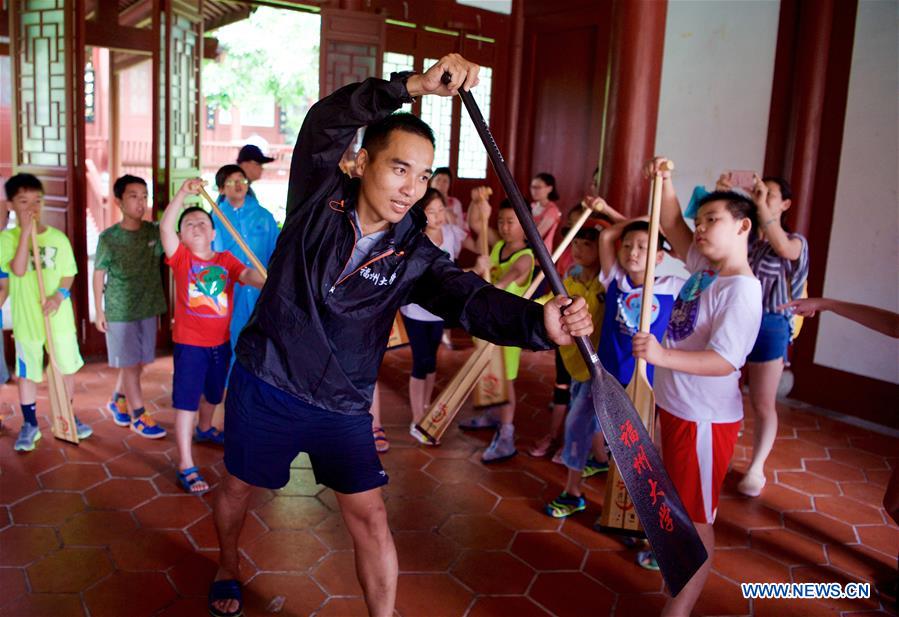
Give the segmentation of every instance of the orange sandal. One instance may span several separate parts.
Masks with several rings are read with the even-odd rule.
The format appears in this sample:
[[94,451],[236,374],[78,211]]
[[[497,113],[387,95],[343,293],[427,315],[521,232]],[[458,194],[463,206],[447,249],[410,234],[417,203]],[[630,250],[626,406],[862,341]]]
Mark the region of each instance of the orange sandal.
[[390,444],[386,436],[386,433],[383,427],[373,427],[373,436],[377,453],[386,453],[390,448]]

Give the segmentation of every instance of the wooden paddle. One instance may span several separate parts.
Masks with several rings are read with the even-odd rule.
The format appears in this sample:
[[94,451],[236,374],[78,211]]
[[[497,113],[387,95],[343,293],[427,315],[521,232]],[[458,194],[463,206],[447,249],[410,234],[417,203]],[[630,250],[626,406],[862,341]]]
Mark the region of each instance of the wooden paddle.
[[[473,403],[476,408],[482,408],[502,405],[508,403],[508,386],[503,348],[491,344],[486,341],[474,339],[474,343],[476,347],[490,346],[486,364],[475,384],[473,395]],[[488,232],[489,220],[487,216],[482,216],[478,241],[480,255],[489,258],[490,254],[488,239]],[[483,277],[486,282],[491,283],[491,275],[489,269],[483,273]]]
[[[632,499],[638,516],[643,524],[662,574],[672,596],[676,596],[708,558],[708,554],[665,469],[661,458],[631,401],[617,379],[604,369],[588,336],[575,337],[575,342],[591,374],[591,395],[596,417],[614,457],[619,463],[623,480]],[[528,240],[555,294],[565,296],[565,289],[538,231],[529,208],[504,160],[471,92],[460,88],[459,95],[486,149],[492,164],[514,208]],[[452,79],[447,72],[442,79],[447,83]]]
[[[611,461],[606,487],[603,509],[600,518],[600,528],[605,531],[643,536],[642,528],[633,507],[633,503],[621,479],[621,475],[615,461]],[[652,179],[648,246],[639,321],[639,331],[649,333],[651,327],[654,299],[653,289],[660,221],[662,182],[661,176],[657,172]],[[627,395],[633,403],[642,422],[650,436],[654,434],[655,416],[655,398],[647,373],[647,365],[645,359],[637,358],[633,374],[626,390]],[[674,169],[673,163],[668,161],[664,170],[669,171]]]
[[[476,348],[442,391],[426,415],[416,427],[423,436],[433,445],[438,445],[443,435],[461,409],[485,368],[490,363],[490,355],[498,346],[485,342],[485,344]],[[593,212],[601,212],[603,205],[600,201],[594,205],[584,202],[585,210],[556,248],[552,256],[553,263],[557,261],[589,218]],[[532,282],[523,297],[529,297],[533,295],[544,279],[544,275],[542,271]]]
[[[55,354],[52,338],[52,332],[50,316],[44,313],[45,341],[49,362],[45,372],[48,385],[52,432],[55,437],[75,444],[79,443],[73,407],[65,386],[64,378],[59,368]],[[31,233],[32,257],[37,278],[40,299],[42,310],[47,298],[43,277],[42,263],[37,238],[39,221],[35,219]]]
[[240,234],[234,227],[205,189],[201,186],[200,193],[207,201],[216,215],[229,232],[246,255],[248,259],[256,270],[261,273],[264,278],[267,278],[267,269],[256,256],[246,243]]

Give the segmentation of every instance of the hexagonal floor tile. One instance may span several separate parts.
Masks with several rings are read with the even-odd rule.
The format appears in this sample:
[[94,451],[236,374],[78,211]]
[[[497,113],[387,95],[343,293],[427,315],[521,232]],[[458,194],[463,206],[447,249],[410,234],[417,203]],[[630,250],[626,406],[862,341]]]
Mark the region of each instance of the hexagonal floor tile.
[[101,549],[87,548],[64,548],[45,557],[27,568],[28,575],[32,591],[40,593],[79,593],[112,572],[112,565],[105,551]]
[[791,582],[789,568],[757,550],[745,549],[716,550],[713,559],[713,569],[724,576],[736,581],[745,582]]
[[459,549],[455,543],[448,539],[430,532],[420,531],[404,531],[394,533],[394,540],[397,550],[400,572],[411,572],[446,571],[459,553]]
[[610,589],[621,592],[634,593],[657,593],[663,591],[663,583],[661,575],[657,572],[649,571],[643,568],[636,563],[637,550],[616,550],[614,551],[591,551],[584,566],[584,573],[595,579]]
[[128,452],[105,463],[107,469],[111,477],[140,478],[151,478],[160,473],[175,473],[175,466],[165,455],[151,452]]
[[260,570],[281,571],[305,571],[318,562],[328,551],[327,547],[308,531],[278,530],[266,533],[245,547],[245,552]]
[[15,600],[28,591],[25,579],[24,569],[9,567],[0,568],[0,587],[3,591],[3,597],[0,601],[0,607]]
[[831,496],[827,497],[815,497],[815,503],[816,511],[833,517],[850,525],[879,525],[885,523],[879,508],[875,508],[848,497],[838,496]]
[[26,594],[0,609],[0,617],[46,617],[51,615],[56,616],[79,617],[84,615],[80,596],[76,594]]
[[549,571],[560,570],[580,570],[586,553],[585,549],[562,535],[551,532],[532,532],[526,531],[517,533],[510,550],[537,570]]
[[48,527],[38,527],[10,526],[0,532],[0,565],[7,566],[23,566],[36,560],[60,546],[59,542],[53,529]]
[[540,573],[527,595],[559,617],[582,617],[586,614],[597,615],[610,614],[615,596],[606,588],[579,572],[566,572],[562,573]]
[[784,514],[785,527],[822,543],[856,543],[856,537],[852,527],[834,519],[816,512],[793,512]]
[[442,458],[435,458],[422,470],[440,482],[445,483],[471,482],[476,483],[480,481],[488,472],[483,465],[474,463],[466,459]]
[[357,579],[355,564],[355,556],[353,551],[336,551],[330,553],[315,569],[312,574],[313,578],[332,596],[362,596],[362,589]]
[[450,572],[477,594],[492,595],[524,594],[527,590],[536,573],[531,567],[504,551],[469,550],[465,552],[453,566]]
[[385,503],[387,514],[388,524],[393,531],[412,531],[435,530],[451,515],[443,504],[430,498],[415,498],[407,499],[400,497],[392,496]]
[[[335,512],[330,515],[321,523],[315,528],[314,533],[317,538],[332,550],[342,550],[353,549],[354,545],[351,537],[345,526],[341,514]],[[390,521],[389,515],[387,520]]]
[[481,486],[502,497],[521,498],[529,498],[542,493],[546,483],[530,474],[519,471],[490,471],[480,482]]
[[889,555],[896,552],[896,547],[899,546],[899,529],[893,524],[889,525],[861,526],[856,527],[856,531],[861,542],[867,546],[882,553]]
[[779,529],[777,530],[755,530],[751,532],[751,545],[753,549],[787,565],[807,565],[827,563],[823,544],[808,537],[787,529]]
[[726,521],[730,524],[739,526],[747,529],[770,528],[782,528],[781,513],[767,507],[757,499],[742,498],[723,498],[719,501],[719,505],[716,520]]
[[[245,587],[245,610],[247,615],[260,615],[274,613],[273,607],[277,605],[283,606],[278,612],[282,612],[286,615],[310,615],[323,603],[326,597],[319,587],[307,576],[298,574],[282,574],[260,573]],[[283,604],[278,600],[283,598]]]
[[90,507],[100,509],[107,509],[130,510],[156,496],[157,492],[150,481],[141,479],[124,478],[122,479],[110,479],[95,487],[85,492],[85,498]]
[[186,553],[195,551],[182,531],[171,530],[138,529],[128,537],[113,543],[109,548],[112,558],[118,569],[139,571],[150,570],[159,571],[167,569],[181,560]]
[[385,489],[385,493],[388,497],[399,496],[410,498],[430,496],[438,485],[437,481],[423,471],[416,469],[398,469],[389,471],[389,482]]
[[18,503],[10,508],[10,513],[15,524],[28,524],[47,525],[60,524],[78,512],[82,511],[85,507],[84,502],[80,494],[71,493],[41,492]]
[[745,615],[749,613],[749,601],[743,598],[738,585],[727,580],[713,571],[709,576],[701,594],[695,606],[694,612],[698,615]]
[[486,550],[507,548],[516,531],[490,514],[458,514],[450,517],[440,528],[440,534],[449,538],[465,548],[477,548]]
[[829,545],[825,548],[831,565],[852,576],[862,580],[873,581],[886,580],[896,575],[896,556],[884,554],[859,544],[849,545]]
[[509,597],[484,597],[477,599],[467,617],[549,617],[548,613],[528,598],[524,597],[511,596]]
[[465,483],[458,484],[441,484],[434,492],[432,497],[435,502],[442,505],[448,513],[461,513],[488,512],[492,510],[497,502],[497,498],[482,487]]
[[106,470],[98,463],[67,463],[39,475],[39,481],[45,489],[65,490],[73,490],[82,491],[107,479]]
[[828,448],[828,452],[831,460],[843,463],[859,469],[869,469],[874,470],[888,468],[883,456],[878,455],[855,448]]
[[268,527],[274,529],[303,529],[315,526],[325,519],[330,512],[316,497],[277,496],[256,510],[257,514]]
[[130,535],[136,529],[136,523],[129,512],[113,511],[85,511],[77,514],[66,522],[60,530],[60,534],[65,544],[69,546],[87,545],[98,546],[108,545],[122,538]]
[[463,614],[471,602],[472,596],[462,585],[446,574],[400,574],[398,582],[396,608],[398,613],[403,617],[417,617],[426,615],[430,617],[456,617]]
[[361,597],[353,598],[339,598],[331,597],[316,613],[316,617],[368,617],[369,613],[366,605],[364,601]]
[[857,468],[832,460],[809,460],[804,462],[806,471],[813,473],[824,479],[840,482],[854,482],[865,481],[866,479],[863,471]]
[[840,495],[838,486],[835,481],[828,480],[806,472],[778,472],[777,477],[777,482],[795,489],[803,493],[811,495]]
[[187,527],[196,522],[210,512],[210,508],[202,498],[190,495],[168,495],[157,497],[136,509],[134,513],[141,525],[150,528],[162,528],[181,529]]
[[164,574],[157,572],[123,572],[119,571],[84,593],[84,598],[92,617],[120,617],[125,609],[129,617],[149,617],[175,600],[176,595]]
[[[212,512],[186,529],[190,537],[200,549],[218,549],[219,545]],[[245,518],[239,541],[241,546],[251,543],[269,530],[261,523],[253,513],[248,513]]]
[[176,591],[182,596],[206,596],[210,585],[213,580],[218,568],[218,551],[198,551],[187,553],[171,568],[168,573],[171,580],[175,586]]
[[291,469],[289,483],[278,491],[280,495],[297,496],[314,496],[321,492],[326,488],[322,485],[316,484],[313,473],[311,469]]
[[562,522],[545,514],[544,509],[545,504],[541,500],[531,499],[521,499],[503,498],[493,512],[496,517],[514,529],[519,530],[558,530]]

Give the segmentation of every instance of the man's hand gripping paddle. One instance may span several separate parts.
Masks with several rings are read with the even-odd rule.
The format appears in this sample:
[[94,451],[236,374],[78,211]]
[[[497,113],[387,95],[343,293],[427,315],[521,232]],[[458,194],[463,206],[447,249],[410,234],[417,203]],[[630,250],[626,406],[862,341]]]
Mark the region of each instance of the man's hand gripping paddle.
[[[603,368],[588,337],[582,336],[574,340],[591,374],[591,394],[596,415],[653,550],[661,572],[672,596],[676,596],[709,557],[664,467],[660,456],[630,399],[618,381]],[[514,208],[528,240],[555,294],[565,296],[566,291],[539,234],[531,213],[507,166],[471,93],[460,88],[459,94],[485,147],[492,164]],[[448,81],[450,75],[444,74],[444,83]]]

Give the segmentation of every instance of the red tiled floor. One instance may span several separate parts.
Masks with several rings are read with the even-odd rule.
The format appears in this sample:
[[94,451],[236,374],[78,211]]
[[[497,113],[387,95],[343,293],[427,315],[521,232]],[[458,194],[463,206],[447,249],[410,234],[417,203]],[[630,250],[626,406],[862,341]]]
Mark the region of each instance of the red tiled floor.
[[452,568],[452,574],[476,593],[481,594],[522,594],[526,592],[536,573],[529,565],[503,551],[478,551],[465,552]]
[[[383,419],[393,448],[381,460],[392,481],[384,488],[385,504],[399,555],[397,613],[400,617],[605,616],[657,615],[666,600],[660,573],[643,570],[633,561],[637,550],[625,547],[618,538],[592,529],[603,503],[605,478],[597,477],[584,484],[589,510],[562,521],[544,515],[544,503],[558,494],[565,480],[564,467],[523,454],[499,466],[485,467],[478,459],[491,434],[467,434],[451,427],[439,448],[419,448],[408,435],[407,372],[411,362],[408,349],[386,355],[382,375]],[[5,419],[0,446],[0,617],[122,614],[161,617],[193,617],[206,613],[205,594],[217,567],[218,545],[211,509],[212,494],[199,498],[184,494],[177,483],[175,439],[149,441],[114,425],[104,407],[114,373],[92,363],[79,372],[76,408],[92,424],[96,435],[76,447],[53,440],[45,415],[40,417],[45,436],[32,454],[13,453],[11,444],[21,420]],[[850,582],[894,576],[899,530],[880,507],[887,479],[899,459],[898,440],[828,418],[783,406],[777,442],[768,464],[768,484],[759,499],[743,498],[734,490],[751,455],[754,418],[748,417],[719,506],[713,568],[694,615],[812,615],[889,614],[879,595],[867,600],[746,601],[741,597],[740,581]],[[307,455],[292,462],[290,482],[283,490],[253,489],[240,543],[247,615],[359,617],[368,614],[355,572],[352,538],[345,529],[334,492],[315,483]],[[516,427],[519,448],[546,432],[553,371],[553,355],[525,352],[522,361]],[[156,419],[172,430],[174,418],[170,408],[171,358],[162,358],[148,368],[145,391]],[[225,474],[221,447],[196,446],[195,459],[213,485]],[[441,351],[437,388],[443,388],[469,351]],[[0,389],[0,403],[13,401],[13,388]]]
[[112,565],[105,551],[101,549],[91,548],[64,548],[56,552],[52,553],[28,567],[27,571],[32,591],[39,593],[75,593],[83,591],[112,571]]
[[175,592],[163,574],[156,572],[123,572],[119,571],[84,593],[85,602],[92,617],[120,617],[126,606],[129,617],[150,617],[171,603],[176,597]]
[[542,617],[551,615],[527,598],[514,596],[512,597],[483,597],[477,600],[469,613],[467,617]]

